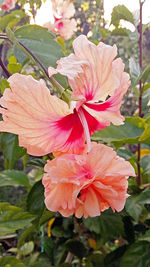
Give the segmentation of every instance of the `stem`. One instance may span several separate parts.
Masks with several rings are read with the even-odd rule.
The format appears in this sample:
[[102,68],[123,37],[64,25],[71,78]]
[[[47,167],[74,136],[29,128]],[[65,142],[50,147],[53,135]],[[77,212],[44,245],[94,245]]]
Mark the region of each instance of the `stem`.
[[[143,65],[143,41],[142,24],[142,8],[145,1],[141,2],[141,0],[139,1],[140,7],[140,16],[139,33],[139,61],[140,69],[142,69]],[[138,172],[137,179],[137,183],[140,187],[141,183],[141,144],[138,144],[138,159],[137,164]],[[140,80],[139,83],[139,102],[138,100],[139,108],[139,117],[141,117],[143,116],[142,111],[142,92],[143,88],[142,84],[142,80]]]
[[102,11],[103,21],[103,25],[102,26],[104,30],[105,28],[105,24],[104,11],[104,0],[102,0]]
[[70,252],[68,252],[65,262],[66,263],[71,263],[74,257],[72,253]]
[[2,61],[0,57],[0,65],[3,70],[5,73],[7,78],[11,77],[10,76],[10,73],[9,72]]

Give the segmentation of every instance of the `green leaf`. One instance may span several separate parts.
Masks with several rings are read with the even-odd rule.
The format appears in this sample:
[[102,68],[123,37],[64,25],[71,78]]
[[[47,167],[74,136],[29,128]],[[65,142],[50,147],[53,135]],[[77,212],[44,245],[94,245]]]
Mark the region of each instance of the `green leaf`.
[[150,118],[149,116],[145,121],[145,126],[144,124],[145,128],[145,129],[141,136],[139,140],[142,141],[147,141],[145,140],[149,141],[148,143],[150,144]]
[[0,231],[1,235],[12,233],[17,230],[22,229],[30,224],[33,219],[34,219],[33,215],[29,214],[29,213],[24,211],[20,208],[15,206],[13,206],[8,203],[0,203]]
[[4,31],[3,30],[7,27],[10,27],[11,28],[21,20],[21,19],[25,17],[25,13],[21,10],[17,10],[13,11],[9,14],[2,17],[0,17],[0,30]]
[[123,256],[121,262],[119,266],[122,267],[149,267],[150,265],[150,259],[149,255],[150,251],[150,243],[146,242],[139,242],[135,243],[129,247]]
[[3,258],[0,258],[0,266],[3,267],[25,267],[25,265],[21,262],[22,261],[18,259],[14,256],[7,256]]
[[17,61],[16,57],[12,56],[11,55],[8,59],[8,62],[11,63],[17,63]]
[[[47,30],[47,29],[37,25],[27,25],[21,27],[15,31],[14,36],[13,34],[8,28],[7,30],[7,34],[11,41],[19,47],[26,55],[28,57],[37,65],[43,70],[40,66],[26,49],[17,42],[20,42],[36,56],[42,63],[47,69],[49,66],[56,67],[56,61],[62,57],[64,56],[61,45],[57,42],[54,39],[55,36]],[[57,75],[57,79],[60,83],[60,84],[66,88],[68,87],[67,79],[63,76]]]
[[[149,103],[150,99],[150,88],[147,89],[143,92],[142,99],[142,109],[144,110],[146,108],[148,103]],[[150,87],[150,85],[148,86]]]
[[100,251],[94,251],[93,254],[92,254],[88,257],[86,258],[87,260],[85,267],[94,267],[92,266],[97,267],[104,267],[104,256],[102,252]]
[[41,182],[42,181],[39,181],[35,183],[31,189],[28,195],[27,200],[27,207],[28,211],[40,217],[42,214],[45,206],[44,203],[44,188]]
[[120,145],[124,143],[132,144],[134,143],[138,143],[140,137],[143,132],[145,123],[144,119],[137,117],[131,118],[133,117],[127,117],[124,124],[119,126],[111,125],[102,130],[98,131],[92,136],[92,140],[95,141],[101,141],[109,143],[112,143],[116,145]]
[[142,175],[142,182],[148,184],[146,183],[150,183],[150,155],[145,155],[147,156],[142,157],[141,162],[141,166],[143,170]]
[[138,78],[140,74],[140,67],[138,61],[137,63],[135,59],[131,57],[129,60],[129,67],[131,78],[132,83],[132,87],[134,87],[138,82]]
[[139,237],[138,241],[145,241],[150,242],[150,230],[149,230],[147,231],[146,232],[146,233],[140,237]]
[[62,50],[61,46],[54,40],[54,35],[51,34],[47,29],[40,26],[34,25],[27,25],[21,27],[17,30],[15,32],[15,37],[35,54],[47,68],[50,66],[56,67],[56,62],[60,57],[64,56]]
[[40,223],[39,221],[40,225],[41,225],[47,222],[52,218],[55,217],[55,213],[51,211],[45,209],[40,219]]
[[10,86],[8,82],[5,78],[2,78],[0,81],[0,89],[2,96],[6,88],[10,88]]
[[117,5],[119,6],[115,6],[113,9],[111,16],[111,24],[112,24],[117,27],[118,25],[119,27],[119,23],[121,19],[122,19],[131,23],[134,25],[134,20],[133,15],[125,5]]
[[53,262],[54,260],[54,254],[56,250],[56,244],[53,240],[48,237],[44,237],[44,250],[49,259]]
[[114,36],[128,36],[128,30],[125,28],[123,28],[119,27],[118,29],[118,27],[116,28],[115,29],[111,31],[111,35]]
[[143,191],[139,194],[130,196],[127,200],[125,206],[126,210],[131,217],[134,218],[134,219],[137,223],[144,207],[144,204],[150,204],[150,188],[149,188]]
[[67,240],[65,244],[66,247],[68,251],[75,255],[76,256],[81,259],[82,258],[86,255],[87,251],[84,245],[81,241],[77,240],[73,240],[73,239],[71,240]]
[[143,71],[142,72],[139,78],[140,81],[140,78],[143,82],[144,84],[146,82],[150,74],[150,63],[148,64],[147,65]]
[[20,72],[22,68],[22,64],[18,63],[10,63],[7,65],[8,71],[11,73],[9,74],[19,73]]
[[26,242],[23,246],[20,247],[19,252],[20,255],[24,256],[28,255],[33,252],[34,248],[34,244],[33,241],[28,241],[30,242]]
[[7,186],[24,186],[28,187],[30,186],[28,177],[24,172],[16,170],[5,170],[0,172],[0,187]]
[[[119,264],[122,257],[126,250],[126,247],[128,246],[124,245],[107,254],[104,260],[104,266],[107,267],[117,267],[121,266]],[[127,265],[126,267],[128,267]]]
[[112,238],[118,237],[119,235],[123,234],[124,230],[123,230],[124,228],[121,216],[119,214],[115,213],[113,213],[110,209],[104,212],[98,217],[84,219],[84,223],[87,228],[91,231],[93,231],[98,234],[100,234],[104,242]]
[[25,153],[25,149],[21,147],[19,147],[18,142],[18,137],[16,135],[9,133],[1,133],[0,138],[0,149],[3,153],[5,160],[6,165],[5,167],[9,169],[13,169],[14,166],[17,160],[22,157]]

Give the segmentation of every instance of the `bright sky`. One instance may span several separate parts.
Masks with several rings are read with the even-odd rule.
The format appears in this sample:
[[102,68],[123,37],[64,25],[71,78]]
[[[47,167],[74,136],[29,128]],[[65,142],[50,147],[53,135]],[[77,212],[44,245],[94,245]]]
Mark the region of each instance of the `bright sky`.
[[[110,18],[113,7],[119,4],[123,4],[132,12],[134,12],[138,10],[139,8],[139,0],[104,0],[105,18],[106,21],[108,21],[108,26],[110,22]],[[51,19],[51,2],[50,0],[46,0],[46,2],[42,4],[42,7],[38,10],[35,22],[37,24],[42,25],[47,22]],[[146,1],[143,6],[143,23],[147,23],[150,22],[150,0],[146,0]],[[128,27],[132,30],[133,29],[132,26],[127,23],[126,23],[122,26]],[[33,20],[32,22],[34,23]]]

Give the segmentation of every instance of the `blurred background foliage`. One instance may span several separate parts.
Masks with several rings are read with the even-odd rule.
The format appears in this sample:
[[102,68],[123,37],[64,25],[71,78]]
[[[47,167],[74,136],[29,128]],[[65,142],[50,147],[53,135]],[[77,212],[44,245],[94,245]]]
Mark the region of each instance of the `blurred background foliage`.
[[[150,28],[148,24],[143,26],[143,68],[139,67],[139,17],[135,17],[124,5],[118,5],[113,9],[111,19],[112,31],[107,27],[104,18],[103,0],[87,1],[73,0],[76,10],[75,16],[78,26],[77,32],[71,40],[65,41],[60,37],[55,40],[56,35],[39,26],[29,24],[31,16],[34,18],[42,3],[40,0],[32,1],[17,0],[15,9],[5,13],[1,11],[0,16],[0,57],[10,74],[16,73],[31,74],[35,79],[44,78],[52,93],[57,93],[51,86],[41,65],[37,61],[42,62],[45,68],[49,66],[56,66],[56,61],[65,54],[70,54],[72,47],[72,40],[81,33],[87,35],[96,45],[100,40],[110,45],[117,44],[119,56],[124,60],[126,70],[131,75],[131,86],[123,101],[122,113],[126,118],[124,125],[118,126],[113,125],[92,135],[92,140],[103,142],[115,148],[119,156],[123,157],[132,164],[138,174],[137,158],[138,156],[137,147],[140,143],[141,157],[140,169],[141,173],[141,185],[137,184],[136,178],[130,178],[128,192],[130,196],[127,200],[124,210],[119,213],[114,213],[109,209],[96,218],[78,219],[74,217],[64,218],[59,214],[48,211],[44,204],[43,186],[41,182],[44,166],[48,157],[33,157],[27,154],[25,149],[18,146],[18,137],[9,133],[0,133],[0,262],[0,266],[21,267],[61,266],[67,267],[71,266],[96,267],[150,267],[150,145]],[[7,81],[7,73],[0,68],[0,87],[1,95],[9,85]],[[142,80],[142,116],[138,117],[139,81]],[[134,27],[134,32],[122,27],[121,20],[129,21]],[[64,77],[57,74],[56,78],[68,91],[68,83]],[[25,6],[28,2],[29,8],[27,14]],[[1,33],[6,33],[5,37]]]

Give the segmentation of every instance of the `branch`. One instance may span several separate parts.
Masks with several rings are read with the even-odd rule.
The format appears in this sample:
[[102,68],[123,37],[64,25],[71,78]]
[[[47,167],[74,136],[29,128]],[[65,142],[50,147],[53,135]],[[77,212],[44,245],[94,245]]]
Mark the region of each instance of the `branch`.
[[7,78],[11,77],[10,76],[10,73],[9,72],[5,66],[1,58],[0,59],[0,65],[3,70],[5,73]]
[[[143,28],[142,21],[142,8],[145,1],[141,2],[141,0],[139,1],[140,7],[140,16],[139,33],[139,61],[140,69],[142,69],[143,65],[143,37],[142,26]],[[137,182],[140,187],[141,183],[141,144],[138,144],[138,159],[137,163],[138,171]],[[142,94],[143,88],[142,81],[140,78],[139,83],[139,102],[138,100],[139,104],[139,117],[143,117],[142,108]]]

